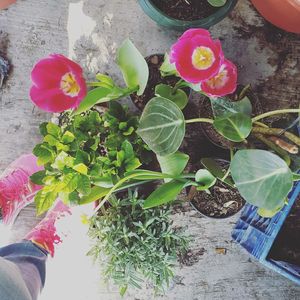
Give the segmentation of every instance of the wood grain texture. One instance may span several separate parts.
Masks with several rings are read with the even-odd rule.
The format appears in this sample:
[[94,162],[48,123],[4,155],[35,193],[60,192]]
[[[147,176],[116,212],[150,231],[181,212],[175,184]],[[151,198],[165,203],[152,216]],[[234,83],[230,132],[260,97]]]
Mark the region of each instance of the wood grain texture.
[[[136,0],[86,0],[82,1],[70,0],[21,0],[7,11],[0,11],[0,51],[6,54],[13,66],[10,76],[0,93],[0,170],[4,169],[7,164],[21,154],[31,151],[35,143],[39,141],[38,126],[40,122],[51,117],[33,107],[28,97],[30,71],[34,63],[41,57],[53,52],[68,54],[81,63],[85,69],[87,78],[93,77],[96,72],[109,72],[118,82],[122,83],[121,76],[114,63],[115,53],[122,40],[129,36],[144,55],[167,51],[179,34],[159,28],[143,14]],[[130,290],[126,299],[214,300],[225,299],[269,300],[273,299],[300,300],[300,287],[255,262],[238,246],[232,242],[230,234],[237,217],[223,221],[214,221],[200,217],[187,206],[184,212],[180,211],[174,215],[175,224],[186,228],[187,232],[193,236],[191,252],[195,254],[194,262],[190,266],[178,267],[176,271],[177,275],[173,284],[165,296],[155,298],[151,293],[149,287],[137,292]],[[298,36],[271,29],[254,10],[248,1],[242,0],[237,6],[231,15],[211,30],[214,37],[222,39],[223,47],[227,57],[236,63],[239,69],[239,82],[244,83],[251,83],[263,103],[271,108],[282,107],[297,107],[299,103],[300,78],[299,74],[300,42]],[[37,222],[32,206],[24,211],[15,225],[13,239],[18,239]],[[115,288],[101,285],[90,299],[120,299]],[[77,275],[85,277],[80,286],[73,285],[74,295],[88,285],[84,282],[92,278],[92,274],[82,274]],[[50,276],[52,285],[59,287],[56,298],[61,299],[60,281],[55,282],[55,276]],[[216,247],[227,248],[227,253],[223,255],[216,252]],[[63,255],[68,258],[71,253],[60,253],[63,263]],[[73,296],[73,300],[85,299],[79,297]],[[52,270],[58,274],[61,270]]]

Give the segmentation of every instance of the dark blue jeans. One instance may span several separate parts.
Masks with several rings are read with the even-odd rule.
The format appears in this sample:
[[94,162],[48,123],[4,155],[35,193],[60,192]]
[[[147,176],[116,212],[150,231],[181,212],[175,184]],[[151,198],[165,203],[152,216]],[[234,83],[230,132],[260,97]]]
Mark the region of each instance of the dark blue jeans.
[[0,300],[36,300],[45,282],[45,266],[47,258],[47,252],[29,241],[21,241],[23,242],[13,244],[2,248],[0,248]]

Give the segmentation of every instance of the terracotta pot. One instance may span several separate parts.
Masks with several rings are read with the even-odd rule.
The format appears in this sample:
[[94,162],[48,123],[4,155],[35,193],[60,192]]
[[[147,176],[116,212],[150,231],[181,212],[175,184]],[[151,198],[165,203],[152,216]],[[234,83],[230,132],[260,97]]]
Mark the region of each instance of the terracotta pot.
[[300,33],[300,0],[251,0],[253,4],[263,17],[276,26],[281,28],[287,31],[296,33]]
[[0,0],[0,9],[4,9],[11,5],[12,4],[16,2],[16,0]]

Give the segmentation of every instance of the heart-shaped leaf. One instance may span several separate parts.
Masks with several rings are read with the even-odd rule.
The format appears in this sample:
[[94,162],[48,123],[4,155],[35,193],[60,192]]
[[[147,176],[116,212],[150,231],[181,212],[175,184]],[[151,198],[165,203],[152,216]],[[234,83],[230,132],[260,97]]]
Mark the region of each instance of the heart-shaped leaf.
[[211,104],[215,118],[220,117],[224,117],[228,115],[229,114],[242,113],[251,117],[252,113],[252,105],[248,97],[244,97],[242,100],[238,101],[232,101],[228,98],[224,97],[219,97],[221,98],[210,98]]
[[213,186],[216,182],[217,179],[207,170],[205,169],[201,169],[199,170],[198,170],[195,176],[195,180],[199,185],[197,188],[197,190],[206,190]]
[[155,94],[156,96],[165,98],[170,100],[176,104],[177,104],[180,109],[184,109],[188,102],[188,97],[184,91],[180,89],[174,90],[175,89],[170,86],[165,84],[160,84],[156,86],[155,90]]
[[148,81],[149,73],[149,69],[147,63],[144,58],[138,50],[130,40],[126,39],[121,46],[118,51],[117,56],[117,62],[123,74],[124,79],[128,88],[138,88],[137,94],[142,95],[146,87]]
[[293,185],[293,174],[285,162],[278,156],[270,152],[263,150],[240,150],[235,154],[231,164],[231,171],[232,177],[240,193],[245,200],[251,204],[267,210],[274,210],[279,207],[282,206],[287,196]]
[[182,112],[176,104],[167,99],[159,97],[155,97],[148,102],[142,114],[137,132],[149,147],[150,149],[160,156],[164,156],[169,155],[177,151],[183,140],[185,133],[185,120]]
[[241,142],[245,140],[247,138],[251,131],[252,127],[252,121],[250,117],[244,114],[240,113],[234,113],[236,114],[231,114],[224,117],[218,117],[215,119],[213,124],[215,129],[223,136],[227,139],[234,142]]

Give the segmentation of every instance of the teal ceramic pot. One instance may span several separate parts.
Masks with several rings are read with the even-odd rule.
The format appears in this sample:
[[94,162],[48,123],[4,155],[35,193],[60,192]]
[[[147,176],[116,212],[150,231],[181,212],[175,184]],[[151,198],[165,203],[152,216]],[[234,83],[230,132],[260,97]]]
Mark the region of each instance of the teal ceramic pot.
[[228,0],[226,4],[213,14],[205,18],[199,19],[200,20],[188,21],[178,20],[168,16],[154,5],[151,0],[137,0],[145,13],[153,20],[159,25],[166,28],[173,29],[179,31],[184,31],[190,28],[205,28],[207,29],[216,24],[226,17],[231,11],[235,6],[237,4],[237,0]]

